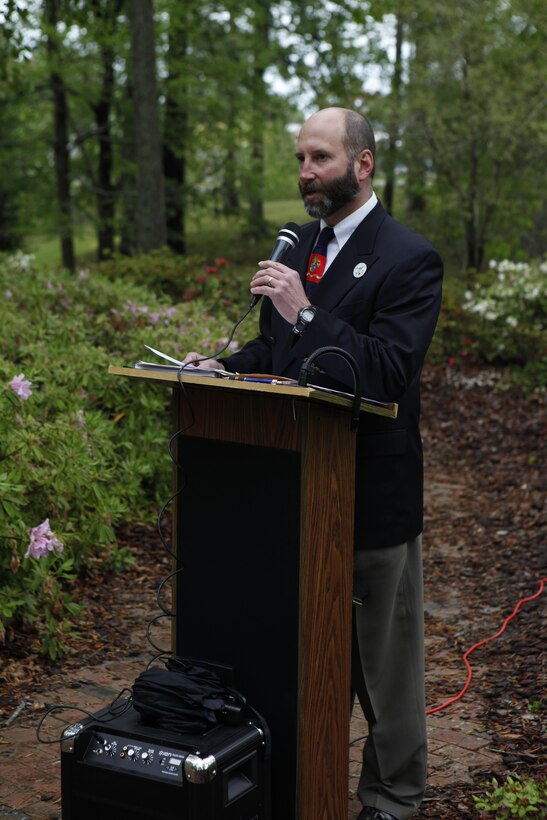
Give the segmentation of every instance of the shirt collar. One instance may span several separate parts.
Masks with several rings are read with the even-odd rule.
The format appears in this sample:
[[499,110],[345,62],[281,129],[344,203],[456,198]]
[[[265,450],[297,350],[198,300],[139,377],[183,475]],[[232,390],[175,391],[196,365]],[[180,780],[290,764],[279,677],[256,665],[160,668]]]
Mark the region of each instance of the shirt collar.
[[[362,220],[372,211],[379,200],[373,191],[371,196],[365,203],[334,226],[334,231],[339,250],[341,249]],[[321,220],[320,229],[326,227],[326,222]]]

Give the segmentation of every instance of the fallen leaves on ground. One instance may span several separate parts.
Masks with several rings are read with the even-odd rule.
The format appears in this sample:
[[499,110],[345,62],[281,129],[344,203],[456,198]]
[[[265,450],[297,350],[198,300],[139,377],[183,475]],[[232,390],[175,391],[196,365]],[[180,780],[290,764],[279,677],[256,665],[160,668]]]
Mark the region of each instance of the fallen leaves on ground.
[[[489,379],[481,385],[480,370],[453,373],[431,365],[424,370],[422,421],[426,470],[424,549],[427,654],[426,667],[428,708],[456,695],[467,678],[461,655],[473,645],[496,633],[519,600],[534,594],[545,574],[545,517],[543,476],[545,469],[545,401],[542,393],[524,395],[519,389],[496,390]],[[105,576],[92,569],[75,584],[74,597],[86,605],[78,626],[80,634],[70,640],[68,655],[55,664],[39,658],[37,635],[21,634],[0,650],[0,722],[7,721],[24,698],[41,706],[50,687],[80,669],[146,649],[146,623],[160,611],[155,608],[155,589],[169,570],[170,560],[152,524],[147,522],[119,535],[136,560],[134,566]],[[542,680],[542,636],[540,617],[544,601],[541,596],[523,606],[499,638],[477,649],[469,658],[474,674],[470,687],[462,699],[492,737],[492,748],[501,755],[505,771],[472,770],[473,785],[456,783],[446,788],[429,789],[418,817],[440,820],[475,816],[471,794],[480,792],[483,781],[513,773],[538,778],[545,773],[541,720]]]

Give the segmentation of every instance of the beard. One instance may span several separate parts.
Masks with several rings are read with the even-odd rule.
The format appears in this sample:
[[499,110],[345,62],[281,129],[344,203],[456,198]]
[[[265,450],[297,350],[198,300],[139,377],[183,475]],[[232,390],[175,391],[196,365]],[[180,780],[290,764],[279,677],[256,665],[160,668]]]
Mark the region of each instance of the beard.
[[[303,199],[305,210],[311,217],[325,219],[335,213],[353,200],[359,192],[360,188],[352,163],[348,163],[347,172],[335,179],[323,184],[316,181],[309,183],[299,183],[299,189]],[[312,202],[306,202],[305,195],[313,192],[322,194],[322,198]]]

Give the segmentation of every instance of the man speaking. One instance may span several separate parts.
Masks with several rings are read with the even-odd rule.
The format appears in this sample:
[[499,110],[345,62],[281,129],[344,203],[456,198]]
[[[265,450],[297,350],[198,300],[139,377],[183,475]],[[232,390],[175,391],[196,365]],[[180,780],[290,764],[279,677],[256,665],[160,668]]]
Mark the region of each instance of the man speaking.
[[[405,228],[386,213],[372,189],[376,144],[370,123],[354,110],[330,108],[316,112],[303,125],[296,142],[300,190],[307,213],[315,219],[302,227],[298,246],[282,261],[261,261],[251,283],[251,294],[262,299],[259,336],[222,362],[208,361],[208,365],[238,372],[262,372],[298,379],[303,361],[321,347],[336,347],[348,353],[358,365],[363,395],[376,400],[399,403],[397,420],[362,413],[358,434],[355,492],[354,595],[359,601],[354,608],[352,686],[360,701],[369,726],[358,793],[364,807],[358,820],[407,820],[417,809],[423,797],[427,768],[424,681],[423,593],[421,541],[423,522],[423,464],[419,420],[419,379],[441,304],[442,262],[436,250],[422,237]],[[316,383],[351,389],[352,374],[345,360],[329,353],[317,363],[323,374],[313,378]],[[184,362],[196,363],[204,357],[191,351]]]

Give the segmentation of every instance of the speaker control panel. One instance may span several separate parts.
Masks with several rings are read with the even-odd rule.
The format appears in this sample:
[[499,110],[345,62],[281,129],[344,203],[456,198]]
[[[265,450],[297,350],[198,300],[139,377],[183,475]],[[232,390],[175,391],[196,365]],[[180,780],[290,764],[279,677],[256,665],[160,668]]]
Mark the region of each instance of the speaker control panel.
[[182,786],[184,779],[184,761],[188,754],[176,749],[158,745],[154,743],[116,736],[107,732],[94,731],[80,760],[81,763],[124,772],[165,782],[169,781]]

